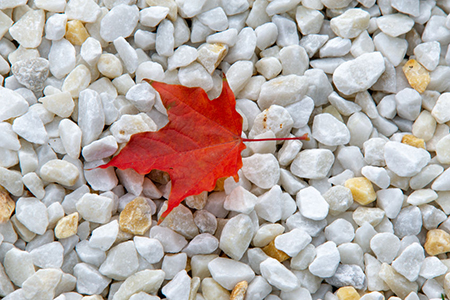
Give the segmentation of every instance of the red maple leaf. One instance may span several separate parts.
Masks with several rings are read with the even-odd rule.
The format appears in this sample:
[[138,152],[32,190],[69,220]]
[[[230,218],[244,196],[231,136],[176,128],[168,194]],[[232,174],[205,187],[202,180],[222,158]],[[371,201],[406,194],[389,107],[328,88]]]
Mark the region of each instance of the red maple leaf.
[[218,178],[232,176],[237,180],[237,172],[242,166],[241,151],[245,149],[244,141],[250,140],[241,138],[243,118],[235,109],[236,102],[234,95],[225,79],[221,95],[214,100],[210,100],[204,90],[200,88],[190,88],[178,85],[171,85],[159,82],[150,82],[154,89],[159,92],[162,101],[168,112],[169,123],[158,132],[143,132],[132,135],[126,146],[109,162],[99,168],[106,168],[112,166],[122,169],[131,168],[141,174],[146,174],[155,169],[167,172],[171,179],[171,190],[166,211],[161,215],[159,223],[182,201],[188,196],[200,194],[201,192],[213,190]]

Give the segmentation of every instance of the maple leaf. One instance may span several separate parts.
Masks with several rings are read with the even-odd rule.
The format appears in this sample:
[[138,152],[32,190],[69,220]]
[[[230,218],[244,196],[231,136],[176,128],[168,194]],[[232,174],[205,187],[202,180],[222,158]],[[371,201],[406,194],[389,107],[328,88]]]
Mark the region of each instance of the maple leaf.
[[[106,168],[112,166],[122,169],[131,168],[141,174],[146,174],[155,169],[167,172],[171,179],[171,190],[166,211],[160,216],[159,223],[177,206],[188,196],[199,194],[204,191],[210,191],[214,189],[218,178],[232,176],[238,181],[237,171],[242,167],[241,151],[245,149],[244,141],[251,141],[241,138],[243,118],[235,109],[236,102],[234,95],[224,78],[222,92],[218,98],[210,101],[204,89],[198,88],[190,88],[178,85],[171,85],[159,82],[150,82],[154,89],[159,92],[162,101],[168,112],[169,123],[157,132],[143,132],[132,135],[126,146],[109,162],[99,168]],[[259,139],[258,141],[275,139]]]

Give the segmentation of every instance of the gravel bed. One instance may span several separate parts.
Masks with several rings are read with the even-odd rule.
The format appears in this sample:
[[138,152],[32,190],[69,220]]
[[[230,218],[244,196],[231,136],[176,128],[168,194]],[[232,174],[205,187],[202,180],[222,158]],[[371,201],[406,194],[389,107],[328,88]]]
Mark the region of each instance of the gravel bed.
[[[420,300],[450,297],[450,160],[450,2],[443,0],[35,0],[0,0],[0,257],[0,296],[7,300],[155,300],[159,299],[180,300],[292,300]],[[222,87],[224,73],[237,99],[236,109],[243,117],[243,135],[247,138],[299,137],[307,133],[311,140],[268,141],[247,143],[237,183],[231,177],[218,181],[215,190],[188,197],[158,226],[158,218],[166,208],[171,186],[168,174],[155,170],[143,176],[130,169],[98,169],[120,151],[134,133],[157,130],[168,124],[167,113],[157,92],[144,79],[204,88],[211,100],[219,96]]]

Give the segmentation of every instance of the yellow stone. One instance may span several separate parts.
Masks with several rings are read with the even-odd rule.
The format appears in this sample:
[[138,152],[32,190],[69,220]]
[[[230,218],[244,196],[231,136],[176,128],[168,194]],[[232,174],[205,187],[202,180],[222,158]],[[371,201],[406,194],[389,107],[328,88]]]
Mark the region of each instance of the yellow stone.
[[0,223],[6,223],[10,218],[15,208],[15,203],[11,198],[6,190],[0,189]]
[[359,300],[360,298],[360,296],[354,287],[350,286],[344,286],[346,287],[342,287],[337,290],[336,295],[337,296],[339,300]]
[[415,137],[414,135],[409,134],[405,134],[402,138],[401,142],[417,148],[421,148],[425,149],[425,142],[423,139]]
[[84,42],[90,36],[83,24],[80,20],[72,20],[67,22],[66,27],[66,31],[65,38],[69,41],[74,45],[76,45],[81,46]]
[[425,251],[430,255],[436,255],[448,252],[450,251],[450,234],[443,230],[439,229],[433,229],[427,232],[426,241],[424,247]]
[[242,282],[238,282],[231,292],[230,300],[244,300],[248,286],[248,285],[247,281],[240,281]]
[[59,239],[67,238],[72,236],[76,234],[77,233],[79,216],[78,212],[75,212],[62,218],[58,221],[54,230],[55,232],[55,236]]
[[261,249],[269,256],[276,259],[280,262],[282,262],[290,258],[291,257],[284,252],[280,250],[275,247],[275,239],[274,239],[266,246]]
[[213,191],[215,192],[219,192],[224,191],[224,183],[227,178],[228,177],[222,177],[218,179],[217,178],[216,185]]
[[151,216],[152,210],[146,199],[141,197],[137,197],[132,201],[125,206],[124,210],[120,213],[119,222],[120,229],[125,232],[130,233],[136,235],[142,235],[151,227],[152,221]]
[[367,179],[363,177],[353,177],[355,178],[348,179],[345,183],[345,187],[350,188],[353,198],[353,200],[357,202],[362,205],[366,205],[376,200],[376,194],[373,187],[372,183]]
[[428,71],[419,63],[414,59],[410,59],[402,68],[405,75],[409,83],[417,92],[422,93],[425,91],[430,81],[430,76]]

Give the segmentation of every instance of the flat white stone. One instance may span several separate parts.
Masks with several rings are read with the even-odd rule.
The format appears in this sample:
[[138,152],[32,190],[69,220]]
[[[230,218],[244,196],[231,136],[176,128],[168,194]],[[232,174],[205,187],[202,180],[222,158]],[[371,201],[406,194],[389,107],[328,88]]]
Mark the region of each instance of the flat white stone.
[[350,39],[338,37],[336,37],[327,41],[324,46],[320,49],[319,54],[321,58],[328,57],[340,57],[345,55],[350,52],[351,47],[351,43]]
[[58,269],[49,268],[47,269],[41,269],[39,270],[25,281],[22,286],[22,292],[25,299],[52,299],[54,296],[55,290],[61,279],[63,272]]
[[299,38],[297,29],[297,25],[294,21],[289,18],[284,17],[279,15],[273,15],[272,20],[277,26],[278,30],[277,45],[282,47],[286,47],[292,45],[297,45],[299,42]]
[[422,98],[419,93],[415,90],[410,88],[405,88],[397,93],[395,96],[397,107],[397,112],[399,116],[405,119],[413,121],[419,116],[422,102]]
[[95,1],[91,0],[73,0],[66,4],[65,13],[69,19],[76,19],[88,23],[92,23],[96,21],[100,17],[101,13],[101,9]]
[[99,294],[108,286],[111,281],[112,280],[104,276],[94,267],[88,264],[84,263],[79,263],[74,266],[73,271],[74,276],[77,277],[77,292],[85,294]]
[[406,40],[390,36],[380,31],[373,39],[376,50],[381,52],[395,67],[399,65],[403,59],[405,55],[407,50],[408,44]]
[[29,230],[38,234],[44,234],[47,228],[48,224],[48,220],[47,209],[43,203],[36,198],[26,197],[20,197],[16,204],[16,215],[18,220]]
[[126,98],[132,103],[136,106],[136,108],[143,112],[149,112],[152,108],[155,102],[156,95],[154,89],[146,82],[142,82],[137,84],[130,88],[126,94]]
[[104,196],[100,196],[95,194],[85,193],[76,203],[76,208],[82,218],[88,221],[103,224],[107,223],[110,219],[112,210],[113,203],[112,199]]
[[174,278],[161,289],[161,292],[170,299],[189,299],[190,290],[191,286],[191,279],[185,270],[182,270],[176,274]]
[[392,37],[397,37],[402,34],[404,34],[410,31],[414,24],[414,20],[404,14],[398,13],[394,14],[384,15],[377,18],[376,22],[379,29],[386,34]]
[[164,19],[159,25],[157,29],[156,35],[155,46],[157,53],[162,56],[172,56],[174,49],[174,27],[172,22],[166,19]]
[[410,235],[416,235],[420,232],[422,228],[423,222],[421,211],[418,207],[414,206],[409,206],[402,208],[396,219],[393,221],[395,235],[401,238]]
[[289,292],[294,290],[298,288],[300,284],[296,276],[288,269],[278,261],[276,259],[269,257],[260,264],[261,271],[261,275],[272,285],[283,291]]
[[418,206],[424,204],[431,202],[437,199],[438,198],[438,194],[436,192],[431,189],[421,189],[415,191],[408,196],[407,201],[409,204]]
[[416,0],[401,1],[397,0],[393,0],[391,3],[392,7],[401,12],[414,16],[418,16],[420,12],[420,2]]
[[134,73],[136,70],[139,64],[138,57],[136,50],[121,36],[121,37],[116,38],[113,42],[115,48],[121,59],[124,64],[125,69],[130,73]]
[[258,49],[263,50],[269,47],[274,44],[277,38],[278,33],[278,29],[276,25],[272,22],[268,22],[261,25],[256,28],[255,27],[256,41],[256,45]]
[[182,85],[189,87],[200,87],[207,92],[213,88],[213,82],[212,78],[210,74],[201,64],[196,62],[192,62],[191,64],[185,67],[180,68],[178,75],[178,79]]
[[372,182],[378,186],[383,189],[388,188],[390,184],[390,178],[387,172],[384,168],[378,167],[368,166],[364,166],[361,170],[361,174]]
[[208,268],[211,274],[212,278],[225,288],[225,289],[232,290],[238,282],[245,280],[245,281],[250,282],[255,276],[254,271],[247,265],[241,262],[225,258],[218,257],[208,263]]
[[243,159],[243,166],[242,170],[246,178],[252,182],[256,185],[262,188],[270,188],[278,182],[280,175],[280,168],[278,162],[275,157],[271,154],[258,154],[258,153]]
[[328,97],[329,102],[336,108],[339,113],[345,116],[349,116],[361,110],[361,107],[357,104],[352,101],[347,100],[339,96],[336,92],[332,92]]
[[253,225],[251,218],[247,215],[243,214],[239,214],[228,221],[223,228],[220,238],[219,248],[223,251],[228,255],[234,259],[240,259],[243,255],[251,241],[253,237],[254,232]]
[[[121,285],[113,297],[117,300],[124,300],[131,299],[130,297],[134,294],[143,291],[150,294],[156,294],[158,290],[161,286],[164,280],[164,272],[161,270],[144,270],[138,272],[126,279],[122,285]],[[152,298],[150,300],[157,300]]]
[[295,175],[302,178],[314,179],[318,179],[325,178],[331,168],[333,164],[335,159],[333,154],[330,150],[326,149],[309,149],[298,152],[299,153],[293,161],[290,168],[291,172]]
[[248,214],[253,210],[255,206],[258,201],[258,198],[250,192],[245,189],[241,186],[237,186],[226,198],[224,204],[224,208],[226,209]]
[[35,48],[39,46],[41,42],[45,21],[45,14],[43,10],[31,10],[26,13],[11,27],[10,26],[9,32],[13,39],[17,41],[21,46],[28,48]]
[[30,253],[21,250],[14,247],[6,252],[3,265],[8,276],[13,283],[17,286],[21,287],[24,282],[35,273],[35,268],[33,263],[33,259]]
[[296,10],[295,18],[297,23],[298,28],[303,35],[315,34],[319,33],[323,23],[324,17],[323,13],[318,10],[313,9],[302,6],[298,6]]
[[184,67],[188,65],[197,59],[198,55],[197,49],[193,47],[186,45],[182,45],[175,50],[173,55],[168,58],[168,70],[173,70],[180,67]]
[[102,159],[108,157],[112,155],[116,152],[118,148],[118,144],[113,136],[108,136],[93,142],[83,147],[82,154],[86,161],[93,161]]
[[48,140],[48,135],[45,129],[43,122],[35,112],[29,111],[14,120],[12,127],[13,131],[23,138],[30,142],[38,144],[45,144]]
[[426,166],[430,160],[430,155],[427,151],[423,149],[410,146],[402,143],[396,142],[387,142],[384,147],[384,155],[386,163],[389,169],[399,176],[405,177],[408,176],[413,176],[420,172],[422,168]]
[[44,185],[41,179],[36,173],[32,172],[25,174],[22,179],[23,183],[28,189],[36,198],[41,199],[44,197],[46,193],[44,189]]
[[30,253],[32,255],[34,264],[41,268],[59,268],[62,266],[64,249],[60,242],[53,242],[41,246],[32,250]]
[[234,46],[237,40],[237,36],[238,32],[235,28],[229,28],[229,29],[210,35],[207,37],[206,42],[211,44],[216,43],[222,43],[228,45],[229,47]]
[[[306,93],[308,89],[308,81],[306,77],[291,74],[286,76],[278,76],[278,77],[266,82],[261,86],[261,90],[258,99],[258,104],[261,109],[265,109],[269,107],[273,104],[279,105],[283,107],[298,101],[298,97],[303,97]],[[314,97],[310,96],[311,97],[314,101]]]
[[358,92],[364,91],[371,87],[375,83],[385,70],[385,66],[383,57],[379,51],[362,55],[353,60],[343,63],[337,67],[333,74],[333,82],[338,90],[344,94],[349,95]]
[[51,72],[56,78],[60,79],[64,78],[67,74],[75,68],[76,64],[76,52],[74,46],[67,40],[63,38],[59,40],[53,41],[48,56],[50,67]]
[[239,60],[249,60],[252,56],[256,47],[257,39],[255,32],[252,28],[248,27],[242,29],[237,36],[236,44],[232,47],[231,47],[227,55],[224,60],[229,63],[233,63]]
[[297,205],[301,214],[305,217],[314,220],[319,221],[325,219],[328,214],[329,205],[322,196],[318,190],[313,187],[309,187],[299,191],[297,194]]
[[334,275],[338,267],[340,260],[340,255],[335,243],[331,241],[329,241],[322,244],[316,248],[316,256],[312,263],[308,267],[309,271],[314,275],[319,277],[324,278],[330,277]]
[[418,243],[413,243],[404,249],[400,255],[392,262],[392,267],[398,272],[404,276],[412,282],[418,278],[421,267],[423,262],[425,258],[424,251],[423,247]]
[[338,218],[326,227],[324,231],[326,237],[328,241],[331,241],[338,245],[351,242],[355,236],[355,231],[352,224],[348,221],[342,218]]
[[65,34],[66,30],[67,16],[66,14],[54,14],[48,18],[45,24],[45,35],[46,39],[51,40],[59,40],[63,38]]
[[119,232],[119,225],[117,220],[114,220],[104,225],[100,226],[93,230],[91,236],[89,240],[89,247],[97,248],[103,251],[107,251],[113,244],[115,242]]
[[137,254],[133,241],[128,241],[119,244],[110,249],[107,255],[106,259],[99,268],[99,272],[108,277],[117,280],[123,280],[132,275],[136,272],[139,266]]
[[12,130],[12,126],[10,123],[6,122],[0,122],[0,147],[11,150],[18,151],[21,147],[17,134]]
[[437,257],[433,256],[429,256],[424,259],[421,267],[419,275],[427,279],[435,278],[436,277],[442,275],[446,273],[448,269],[448,267],[441,262]]
[[47,162],[40,168],[39,173],[40,176],[44,181],[53,182],[68,186],[73,186],[79,178],[80,173],[77,167],[73,164],[64,160],[52,159]]
[[80,54],[84,61],[86,61],[90,66],[95,65],[98,61],[102,53],[102,47],[99,41],[96,39],[92,37],[88,37],[84,42],[81,47]]
[[402,190],[397,188],[391,188],[387,189],[384,189],[377,191],[377,202],[378,206],[384,210],[387,217],[391,219],[396,218],[400,211],[404,200],[404,196]]
[[200,22],[201,22],[206,25],[211,29],[215,31],[219,31],[226,30],[228,27],[228,21],[227,16],[224,11],[221,7],[217,7],[210,10],[206,11],[202,13],[197,16]]
[[184,237],[169,228],[158,226],[153,226],[150,230],[150,237],[158,240],[163,246],[164,252],[169,253],[176,253],[181,251],[181,249],[185,247],[188,243]]
[[291,257],[294,257],[302,251],[312,240],[310,235],[303,230],[299,228],[294,228],[294,229],[286,233],[280,235],[275,238],[275,247],[280,250],[287,254]]
[[391,263],[397,255],[400,248],[400,242],[399,238],[392,233],[386,232],[381,233],[376,233],[370,241],[370,247],[376,256],[379,261],[383,263]]
[[139,20],[142,25],[150,27],[154,27],[158,25],[168,14],[169,13],[169,9],[168,7],[160,6],[153,6],[146,8],[142,9],[139,13],[140,17]]
[[369,23],[370,17],[369,13],[361,9],[349,9],[342,14],[338,16],[331,19],[330,24],[330,28],[340,37],[349,39],[354,38],[358,36],[365,30],[369,27]]
[[121,116],[119,120],[118,120],[112,124],[110,130],[112,134],[118,143],[128,142],[131,136],[136,133],[150,131],[156,131],[157,127],[155,123],[148,115],[144,113],[139,113],[141,114],[133,115],[125,114]]
[[139,18],[139,9],[134,5],[118,4],[120,5],[115,6],[102,18],[100,26],[100,34],[103,39],[108,42],[113,42],[117,37],[122,37],[126,38],[132,34],[138,22]]

